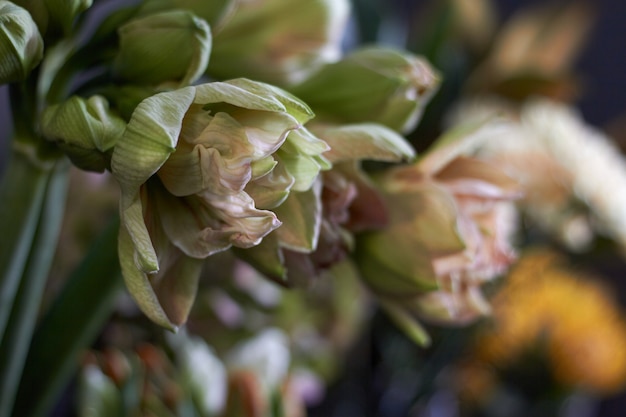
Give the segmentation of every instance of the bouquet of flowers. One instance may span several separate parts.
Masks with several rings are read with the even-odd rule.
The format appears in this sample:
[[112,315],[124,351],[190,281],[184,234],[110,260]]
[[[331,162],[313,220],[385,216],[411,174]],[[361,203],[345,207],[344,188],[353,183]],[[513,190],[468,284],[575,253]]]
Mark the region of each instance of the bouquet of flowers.
[[[375,22],[363,3],[346,0],[143,0],[134,2],[77,0],[0,1],[0,81],[9,93],[12,124],[9,156],[0,185],[0,295],[0,416],[45,416],[71,398],[67,408],[81,416],[304,416],[342,371],[342,361],[379,317],[426,353],[446,328],[466,328],[492,314],[490,299],[497,282],[533,242],[534,230],[569,254],[590,250],[597,234],[617,248],[626,245],[626,164],[607,136],[585,124],[567,102],[575,86],[567,71],[589,20],[579,5],[548,15],[522,16],[494,37],[495,25],[488,2],[449,1],[430,11],[438,23],[451,12],[456,18],[422,36],[427,41],[443,30],[446,36],[425,46],[369,44],[367,22]],[[446,75],[453,72],[440,53],[452,44],[476,62],[461,88],[451,94]],[[467,391],[457,383],[469,375],[460,364],[453,385],[461,398]],[[613,341],[626,344],[626,326],[618,319]],[[616,389],[626,379],[615,376],[601,388]],[[494,317],[510,320],[497,302]],[[360,33],[348,30],[359,22]]]

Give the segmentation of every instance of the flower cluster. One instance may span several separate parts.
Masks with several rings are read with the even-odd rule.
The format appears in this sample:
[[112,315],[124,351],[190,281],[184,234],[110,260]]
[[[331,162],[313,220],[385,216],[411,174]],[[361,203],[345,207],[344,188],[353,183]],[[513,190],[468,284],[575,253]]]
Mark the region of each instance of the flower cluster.
[[[414,147],[402,136],[414,130],[427,103],[437,90],[441,78],[425,58],[400,50],[377,46],[341,53],[341,43],[350,8],[347,1],[309,1],[261,0],[253,2],[224,1],[209,5],[188,1],[144,1],[108,14],[93,34],[76,49],[59,48],[58,55],[66,64],[44,66],[49,85],[40,122],[43,135],[83,170],[110,171],[121,187],[118,253],[126,287],[144,313],[158,325],[174,330],[186,322],[195,298],[201,269],[207,257],[229,250],[273,280],[287,286],[308,286],[339,263],[353,262],[351,255],[357,247],[365,281],[389,311],[404,310],[417,296],[420,314],[445,321],[466,322],[489,310],[478,289],[481,283],[503,272],[513,258],[509,243],[509,201],[518,194],[514,186],[485,163],[437,148],[416,163],[389,169],[390,165],[415,159]],[[2,78],[9,80],[27,73],[40,59],[40,31],[47,41],[58,40],[73,22],[60,20],[50,4],[42,8],[30,3],[13,7],[7,16],[45,16],[27,23],[33,34],[20,37],[21,66]],[[104,68],[104,75],[92,76],[84,65],[88,53],[88,64]],[[365,162],[376,161],[383,171],[372,175]],[[460,141],[471,140],[472,132],[452,132]],[[76,17],[89,5],[80,3],[70,10]],[[371,263],[384,266],[372,278]],[[403,240],[402,249],[387,253]],[[63,81],[74,80],[69,90]]]
[[[166,336],[170,358],[157,347],[136,348],[131,364],[120,354],[89,358],[81,383],[85,411],[93,397],[118,394],[136,371],[146,374],[145,401],[168,410],[193,402],[207,415],[267,415],[273,406],[291,409],[284,415],[299,416],[305,413],[296,370],[310,372],[328,380],[365,319],[371,300],[417,344],[428,345],[431,336],[424,325],[465,326],[492,312],[484,286],[506,273],[517,257],[513,242],[519,229],[518,209],[580,250],[595,227],[625,245],[626,228],[621,190],[626,182],[626,165],[605,139],[565,106],[539,99],[518,105],[469,101],[450,117],[449,127],[425,132],[417,130],[430,100],[437,94],[444,76],[425,57],[403,49],[377,45],[351,48],[345,40],[352,6],[349,0],[142,0],[108,9],[89,1],[14,1],[0,1],[0,83],[11,83],[16,112],[16,148],[30,160],[68,161],[81,170],[105,174],[118,185],[116,243],[120,274],[134,303],[120,315],[120,322],[141,313],[157,324],[148,332],[185,330]],[[553,63],[542,50],[518,46],[518,31],[526,31],[524,20],[488,52],[473,51],[487,58],[468,81],[468,91],[501,93],[524,77],[528,56],[538,65],[530,72],[548,82],[561,80],[580,39],[570,39]],[[465,42],[483,49],[493,23],[482,7],[468,22],[455,22],[456,30],[476,35]],[[571,8],[566,21],[585,22],[581,9]],[[471,11],[460,1],[449,5],[470,18]],[[210,396],[199,393],[202,384],[216,384]],[[188,390],[190,397],[169,389],[176,383]],[[597,175],[612,179],[598,184]]]

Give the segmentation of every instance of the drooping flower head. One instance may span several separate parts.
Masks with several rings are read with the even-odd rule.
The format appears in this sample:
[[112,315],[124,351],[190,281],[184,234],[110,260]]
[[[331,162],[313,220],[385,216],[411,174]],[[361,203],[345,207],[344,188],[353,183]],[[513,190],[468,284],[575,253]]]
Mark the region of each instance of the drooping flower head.
[[[120,183],[122,194],[120,208],[122,223],[119,241],[119,252],[124,276],[130,291],[144,312],[154,321],[171,329],[185,321],[194,295],[202,259],[231,247],[248,248],[259,244],[266,235],[280,226],[281,221],[271,209],[282,205],[291,189],[310,187],[319,171],[328,164],[318,153],[328,150],[327,144],[311,135],[302,125],[313,116],[307,106],[289,94],[275,87],[243,79],[188,87],[155,95],[139,104],[114,150],[111,164],[113,173]],[[297,145],[310,151],[297,153]]]
[[502,273],[514,258],[510,240],[515,224],[513,200],[519,196],[519,188],[516,183],[494,166],[469,156],[468,152],[486,133],[472,125],[452,131],[443,136],[417,163],[393,168],[384,173],[377,181],[390,212],[390,224],[382,231],[365,234],[357,240],[357,254],[361,271],[366,283],[378,297],[383,307],[418,341],[425,343],[429,338],[416,323],[415,316],[442,323],[466,323],[487,312],[489,308],[480,291],[480,285]]

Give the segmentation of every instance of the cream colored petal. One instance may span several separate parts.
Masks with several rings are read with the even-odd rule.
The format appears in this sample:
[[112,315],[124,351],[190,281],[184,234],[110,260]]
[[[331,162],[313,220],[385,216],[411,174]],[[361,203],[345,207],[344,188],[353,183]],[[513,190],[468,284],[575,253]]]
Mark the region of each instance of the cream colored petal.
[[452,161],[460,156],[467,155],[475,151],[488,140],[492,140],[499,136],[505,137],[512,128],[492,115],[488,120],[483,119],[469,123],[461,124],[447,131],[429,148],[427,152],[422,154],[417,163],[417,165],[423,173],[434,175],[441,170]]
[[322,213],[322,209],[320,196],[321,192],[321,182],[317,181],[310,190],[302,192],[292,192],[284,203],[277,207],[274,211],[283,224],[276,232],[282,245],[287,248],[295,251],[308,253],[314,250],[317,246],[321,223]]
[[252,156],[255,160],[261,158],[265,157],[275,152],[284,142],[290,131],[297,129],[301,126],[293,117],[286,113],[273,113],[254,111],[238,111],[234,116],[245,128],[247,138],[251,145],[254,152]]
[[201,198],[196,196],[181,198],[174,197],[162,190],[158,195],[157,202],[162,224],[165,232],[171,242],[188,256],[201,259],[230,248],[231,243],[227,234],[221,232],[223,226],[213,211],[212,207]]
[[255,180],[251,181],[246,185],[245,192],[251,196],[255,203],[255,206],[260,209],[273,209],[282,204],[288,196],[295,181],[292,175],[287,172],[284,165],[279,163],[275,168],[265,175]]
[[221,230],[228,234],[230,242],[235,246],[245,248],[259,244],[265,236],[280,226],[281,222],[272,211],[260,210],[255,208],[253,199],[244,192],[227,196],[214,196],[206,195],[204,196],[215,210],[216,216],[220,219],[223,224]]
[[521,197],[521,187],[519,183],[510,177],[495,164],[479,160],[475,158],[461,157],[457,157],[435,174],[434,178],[438,181],[445,183],[447,188],[451,189],[454,193],[472,195],[488,198],[508,198],[508,199]]
[[206,149],[201,145],[197,145],[192,147],[179,145],[176,150],[164,164],[158,172],[159,177],[168,191],[174,195],[179,197],[193,195],[207,188],[211,173],[208,165],[202,162],[208,158]]

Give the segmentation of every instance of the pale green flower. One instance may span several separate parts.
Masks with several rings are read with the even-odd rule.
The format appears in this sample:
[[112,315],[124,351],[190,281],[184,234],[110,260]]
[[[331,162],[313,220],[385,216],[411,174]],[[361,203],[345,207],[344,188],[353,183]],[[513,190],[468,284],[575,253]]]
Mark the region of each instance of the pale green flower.
[[[121,186],[121,226],[119,248],[123,273],[130,291],[146,314],[159,324],[172,329],[184,322],[194,297],[198,272],[203,258],[233,247],[249,248],[259,244],[263,238],[281,225],[280,213],[265,208],[280,206],[292,188],[305,193],[322,167],[318,164],[296,165],[299,159],[321,162],[325,159],[311,153],[286,161],[284,155],[292,151],[291,146],[306,148],[306,143],[321,152],[327,149],[327,144],[307,133],[302,125],[313,116],[308,107],[289,94],[275,87],[243,79],[224,82],[216,82],[158,94],[145,100],[138,106],[113,152],[112,169]],[[316,220],[303,216],[297,228],[288,229],[295,240],[301,241]],[[260,195],[258,181],[272,197],[263,200],[264,207],[257,206],[253,195]],[[280,152],[284,144],[288,150]]]

